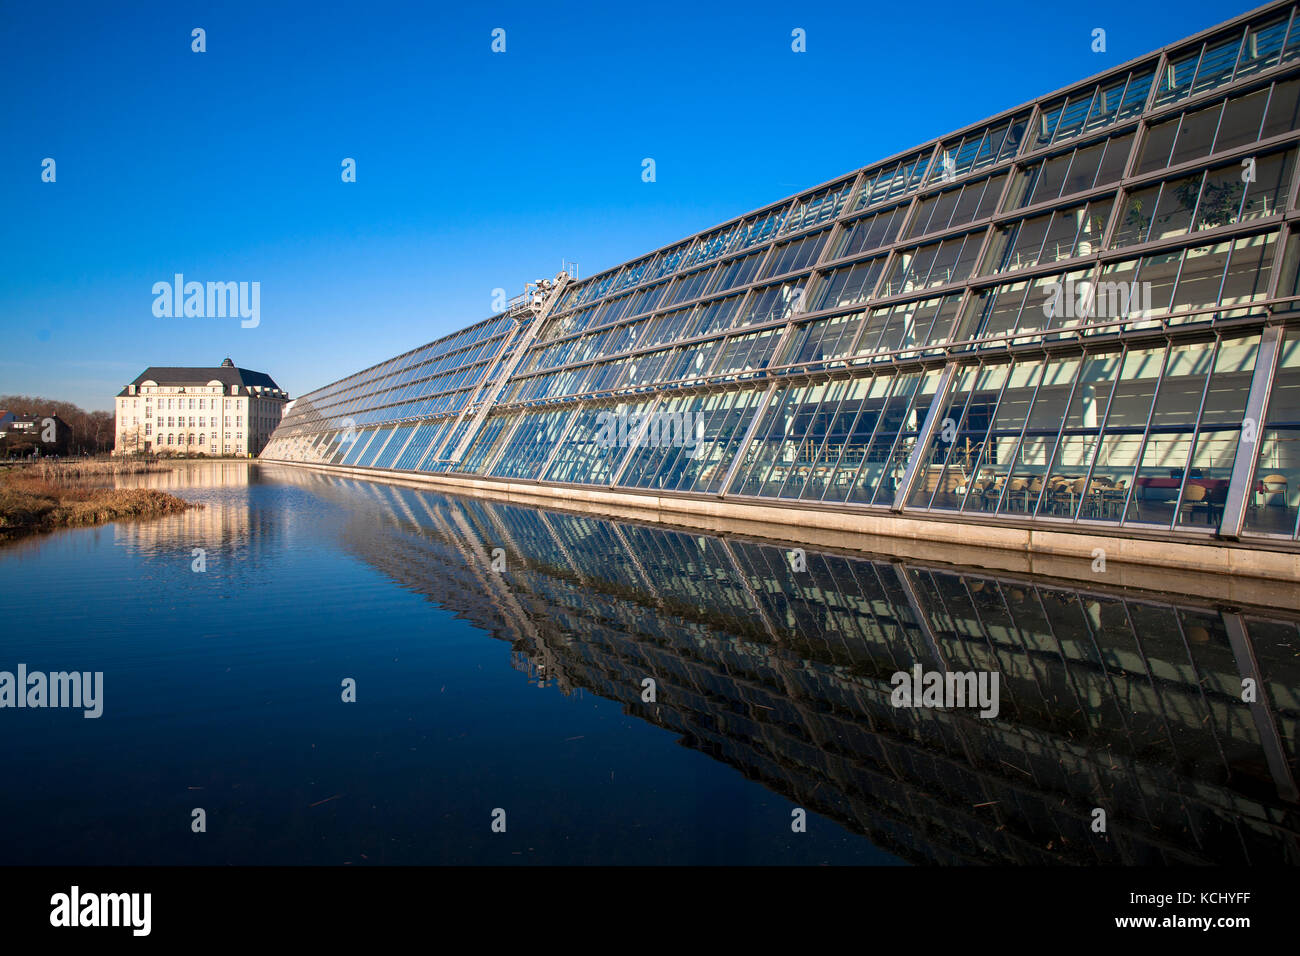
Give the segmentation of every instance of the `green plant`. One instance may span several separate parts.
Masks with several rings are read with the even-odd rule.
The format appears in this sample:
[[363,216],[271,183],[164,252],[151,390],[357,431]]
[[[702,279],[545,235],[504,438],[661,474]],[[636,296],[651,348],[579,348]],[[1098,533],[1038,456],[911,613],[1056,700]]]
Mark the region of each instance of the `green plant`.
[[1207,183],[1201,195],[1199,215],[1199,228],[1211,228],[1235,222],[1244,190],[1244,184],[1238,181],[1229,181],[1222,183]]
[[1134,229],[1138,237],[1145,237],[1151,222],[1151,217],[1143,214],[1143,200],[1139,198],[1131,198],[1124,220],[1124,226]]

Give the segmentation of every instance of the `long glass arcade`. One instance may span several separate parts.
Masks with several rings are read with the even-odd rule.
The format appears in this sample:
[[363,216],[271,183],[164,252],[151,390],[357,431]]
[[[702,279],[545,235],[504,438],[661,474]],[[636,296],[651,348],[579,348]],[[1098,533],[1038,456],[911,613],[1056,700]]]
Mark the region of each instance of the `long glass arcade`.
[[[1300,137],[1300,19],[1293,4],[1277,3],[1095,79],[581,281],[564,282],[541,314],[501,314],[304,396],[293,404],[262,456],[274,460],[962,515],[1001,520],[1086,523],[1206,534],[1217,530],[1295,540],[1300,512],[1300,242],[1295,205]],[[687,423],[697,441],[609,443],[603,416],[657,415]]]

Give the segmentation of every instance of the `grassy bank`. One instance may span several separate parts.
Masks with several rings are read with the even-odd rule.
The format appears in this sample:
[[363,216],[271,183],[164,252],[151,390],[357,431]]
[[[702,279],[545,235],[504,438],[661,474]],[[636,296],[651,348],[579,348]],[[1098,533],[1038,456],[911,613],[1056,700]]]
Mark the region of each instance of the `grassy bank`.
[[36,476],[47,481],[69,481],[83,479],[164,472],[173,470],[169,467],[150,460],[95,458],[82,459],[44,460],[14,463],[10,466],[15,473],[27,476]]
[[178,513],[199,505],[153,489],[114,489],[88,483],[105,477],[171,470],[151,463],[91,461],[43,462],[7,468],[0,472],[0,539],[24,533],[94,525],[126,518],[146,518]]

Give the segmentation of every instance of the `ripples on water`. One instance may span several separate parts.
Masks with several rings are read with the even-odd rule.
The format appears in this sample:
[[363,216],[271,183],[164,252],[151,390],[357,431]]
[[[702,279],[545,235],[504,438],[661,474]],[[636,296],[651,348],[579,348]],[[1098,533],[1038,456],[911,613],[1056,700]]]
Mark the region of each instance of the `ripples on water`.
[[[0,669],[104,671],[105,716],[87,721],[76,711],[0,710],[0,863],[1267,863],[1299,860],[1294,790],[1300,662],[1296,615],[940,566],[808,552],[808,571],[795,574],[782,547],[253,464],[209,463],[127,480],[201,500],[206,508],[158,520],[59,533],[0,547],[0,579],[11,599],[0,644]],[[1000,714],[893,708],[889,676],[919,663],[927,669],[996,670],[1002,686]],[[1243,665],[1262,674],[1261,706],[1240,702]],[[208,832],[190,833],[192,808],[207,810]],[[793,808],[809,811],[807,833],[790,832]],[[1090,831],[1095,806],[1110,815],[1105,836]],[[357,703],[340,702],[340,681],[357,680]],[[507,833],[490,832],[491,811],[506,809]],[[657,701],[642,702],[643,677],[657,680]],[[195,548],[205,549],[206,573],[191,571]],[[495,548],[504,550],[505,572],[490,570]]]

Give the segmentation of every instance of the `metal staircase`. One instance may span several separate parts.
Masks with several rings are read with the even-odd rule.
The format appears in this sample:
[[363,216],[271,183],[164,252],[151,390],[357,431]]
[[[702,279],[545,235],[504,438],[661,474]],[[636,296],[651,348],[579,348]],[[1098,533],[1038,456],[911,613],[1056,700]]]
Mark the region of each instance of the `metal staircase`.
[[[460,461],[495,405],[509,380],[560,299],[571,278],[569,271],[560,271],[554,280],[540,279],[526,284],[524,292],[510,300],[505,313],[515,324],[498,354],[499,366],[493,378],[485,377],[462,410],[449,434],[447,445],[442,448],[434,460],[454,464]],[[468,421],[468,426],[461,432],[462,425]]]

